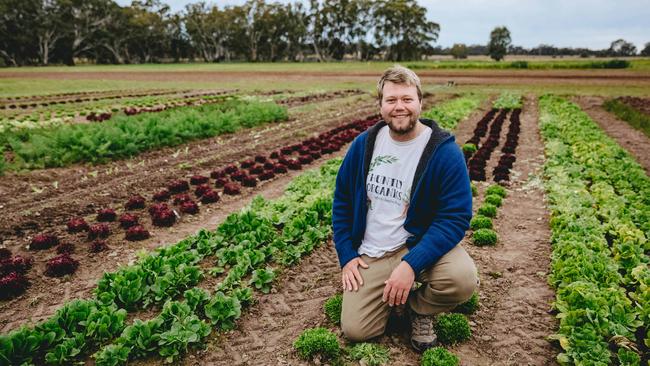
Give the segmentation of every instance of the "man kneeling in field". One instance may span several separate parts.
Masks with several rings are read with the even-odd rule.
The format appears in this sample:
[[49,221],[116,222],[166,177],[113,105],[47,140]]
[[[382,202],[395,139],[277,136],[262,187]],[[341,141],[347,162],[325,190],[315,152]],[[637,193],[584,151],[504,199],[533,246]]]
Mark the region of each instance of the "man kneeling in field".
[[[459,243],[468,228],[472,213],[472,195],[464,157],[451,134],[443,130],[432,120],[420,119],[422,96],[420,80],[414,72],[401,66],[394,66],[383,73],[377,87],[382,120],[354,140],[338,172],[333,207],[334,241],[342,270],[343,298],[341,325],[345,336],[353,341],[363,341],[380,335],[384,332],[392,307],[406,304],[412,328],[411,343],[416,350],[422,351],[436,344],[436,335],[433,326],[434,315],[451,309],[470,298],[477,285],[477,272],[473,261]],[[423,285],[413,291],[415,279]]]

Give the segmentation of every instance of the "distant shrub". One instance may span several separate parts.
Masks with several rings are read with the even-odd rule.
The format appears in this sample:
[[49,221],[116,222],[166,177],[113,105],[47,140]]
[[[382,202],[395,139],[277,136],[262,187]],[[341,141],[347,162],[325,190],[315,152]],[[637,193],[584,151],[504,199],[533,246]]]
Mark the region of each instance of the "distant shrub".
[[310,329],[305,330],[295,341],[293,345],[300,357],[306,360],[310,360],[316,355],[320,355],[325,359],[336,359],[340,354],[340,347],[336,335],[330,331],[321,327]]
[[328,319],[333,323],[339,325],[341,320],[342,302],[342,294],[336,294],[328,299],[324,304],[324,311]]
[[438,316],[436,323],[436,333],[438,337],[438,341],[444,344],[455,344],[466,340],[471,337],[471,330],[466,317],[461,314],[451,313],[453,314],[442,314]]
[[422,358],[421,362],[421,366],[459,366],[459,358],[455,355],[447,350],[441,347],[435,347],[429,349],[424,352]]
[[610,60],[602,62],[602,61],[598,63],[599,64],[593,68],[617,69],[621,69],[630,67],[630,62],[626,60],[615,59],[611,60]]
[[498,239],[497,237],[497,233],[491,229],[479,229],[475,231],[472,236],[472,239],[475,245],[480,246],[491,245],[495,245]]

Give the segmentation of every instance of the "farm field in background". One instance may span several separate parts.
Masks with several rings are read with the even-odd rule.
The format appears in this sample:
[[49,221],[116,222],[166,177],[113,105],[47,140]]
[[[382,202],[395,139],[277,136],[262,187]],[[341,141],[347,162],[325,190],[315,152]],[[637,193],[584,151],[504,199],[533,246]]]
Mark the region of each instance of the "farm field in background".
[[[0,364],[154,365],[159,364],[272,365],[315,364],[294,342],[303,331],[316,327],[330,345],[317,356],[321,363],[368,364],[368,352],[392,365],[418,365],[423,358],[408,347],[408,330],[391,321],[387,334],[376,341],[380,348],[352,346],[342,335],[336,319],[340,271],[331,239],[331,204],[334,178],[351,140],[379,120],[374,84],[389,63],[348,63],[322,64],[206,64],[54,67],[0,70],[0,207],[5,212],[0,228]],[[423,80],[423,117],[432,118],[454,134],[465,155],[474,193],[472,226],[461,243],[476,262],[482,284],[472,300],[437,321],[443,347],[460,358],[460,365],[648,365],[650,350],[650,139],[647,135],[650,100],[650,71],[647,59],[633,60],[629,69],[552,69],[553,64],[571,68],[584,60],[532,59],[526,61],[542,69],[495,69],[483,58],[465,61],[435,60],[409,63]]]

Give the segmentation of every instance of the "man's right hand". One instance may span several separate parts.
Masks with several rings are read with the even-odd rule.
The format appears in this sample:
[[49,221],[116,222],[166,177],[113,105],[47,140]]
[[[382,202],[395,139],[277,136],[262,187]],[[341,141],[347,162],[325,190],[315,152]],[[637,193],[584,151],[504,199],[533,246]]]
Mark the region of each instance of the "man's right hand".
[[356,257],[348,262],[342,269],[342,282],[344,291],[357,291],[359,287],[363,285],[363,280],[357,266],[360,266],[364,268],[368,268],[368,266],[360,257]]

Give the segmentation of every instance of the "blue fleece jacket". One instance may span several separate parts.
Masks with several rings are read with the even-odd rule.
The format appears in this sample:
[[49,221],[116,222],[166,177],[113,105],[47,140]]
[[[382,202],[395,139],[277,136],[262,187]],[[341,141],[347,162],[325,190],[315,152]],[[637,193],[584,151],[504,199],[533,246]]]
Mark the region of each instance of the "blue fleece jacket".
[[[469,226],[472,213],[472,198],[469,178],[464,158],[452,134],[440,128],[433,120],[421,119],[419,120],[432,129],[432,134],[424,150],[415,172],[411,200],[403,228],[412,235],[405,242],[410,251],[402,259],[410,265],[416,274],[429,267],[460,242]],[[363,238],[366,224],[367,206],[366,180],[378,130],[387,125],[381,121],[355,138],[350,147],[338,172],[334,196],[332,216],[334,240],[341,267],[354,258],[359,256],[357,251]]]

